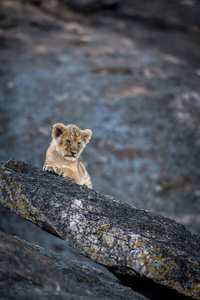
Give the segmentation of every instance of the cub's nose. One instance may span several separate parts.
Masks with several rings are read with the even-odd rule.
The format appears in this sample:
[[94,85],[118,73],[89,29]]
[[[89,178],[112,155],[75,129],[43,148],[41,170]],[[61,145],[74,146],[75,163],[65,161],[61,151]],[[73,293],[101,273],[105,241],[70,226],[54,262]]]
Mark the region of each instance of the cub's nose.
[[76,154],[76,151],[70,151],[73,156]]

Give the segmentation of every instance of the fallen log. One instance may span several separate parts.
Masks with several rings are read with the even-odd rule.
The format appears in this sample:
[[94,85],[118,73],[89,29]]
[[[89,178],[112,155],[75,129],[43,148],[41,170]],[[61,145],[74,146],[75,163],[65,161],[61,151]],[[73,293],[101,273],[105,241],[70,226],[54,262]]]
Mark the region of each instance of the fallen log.
[[150,280],[155,283],[177,291],[181,294],[196,299],[200,299],[200,260],[199,256],[200,244],[200,237],[191,233],[182,225],[162,216],[124,204],[110,196],[100,195],[95,191],[79,185],[67,179],[45,172],[22,162],[10,160],[6,163],[2,163],[0,169],[0,201],[6,207],[45,230],[63,239],[81,254],[106,267],[111,270],[125,285],[134,286],[134,278]]

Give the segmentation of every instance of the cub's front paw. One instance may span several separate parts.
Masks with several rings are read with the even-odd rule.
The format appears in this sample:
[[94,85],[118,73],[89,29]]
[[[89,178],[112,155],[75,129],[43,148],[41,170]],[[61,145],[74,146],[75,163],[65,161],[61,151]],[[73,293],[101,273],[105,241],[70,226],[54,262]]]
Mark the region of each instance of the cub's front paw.
[[49,165],[44,165],[43,167],[43,171],[47,171],[53,173],[54,173],[54,171],[53,167],[47,166]]
[[53,167],[53,172],[60,176],[64,176],[63,177],[65,176],[63,169],[62,171],[62,168],[57,167]]

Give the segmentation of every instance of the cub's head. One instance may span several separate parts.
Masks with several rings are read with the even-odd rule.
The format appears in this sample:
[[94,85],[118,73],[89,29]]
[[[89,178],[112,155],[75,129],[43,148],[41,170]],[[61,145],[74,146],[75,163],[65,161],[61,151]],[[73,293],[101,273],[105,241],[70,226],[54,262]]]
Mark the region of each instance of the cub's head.
[[92,135],[92,131],[88,129],[84,130],[82,130],[78,127],[74,125],[69,125],[65,126],[65,125],[61,123],[58,123],[53,126],[52,131],[52,136],[56,144],[56,148],[58,152],[66,158],[66,159],[74,161],[79,156],[83,149],[90,140],[90,139]]

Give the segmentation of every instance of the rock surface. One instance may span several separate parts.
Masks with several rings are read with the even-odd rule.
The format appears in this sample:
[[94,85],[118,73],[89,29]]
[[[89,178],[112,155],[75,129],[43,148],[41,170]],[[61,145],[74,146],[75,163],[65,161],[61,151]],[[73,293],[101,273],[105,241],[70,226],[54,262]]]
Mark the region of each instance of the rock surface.
[[10,236],[0,232],[0,291],[1,299],[51,299],[49,300],[62,299],[117,299],[144,300],[147,299],[137,293],[133,293],[130,288],[124,287],[98,270],[85,264],[71,260],[55,253],[52,251],[48,251],[40,247],[24,241],[19,238]]
[[[56,11],[53,3],[58,1],[43,0],[42,4],[47,7],[30,5],[29,1],[0,0],[0,160],[6,161],[11,157],[17,160],[42,168],[46,151],[51,139],[51,126],[58,122],[75,124],[82,128],[92,129],[93,136],[89,146],[83,151],[83,160],[87,162],[87,168],[91,176],[94,188],[102,194],[108,194],[137,207],[155,212],[173,219],[183,224],[192,232],[200,235],[200,192],[199,188],[200,176],[199,160],[200,144],[200,89],[199,81],[200,51],[199,35],[193,31],[181,31],[173,29],[164,30],[133,18],[120,17],[110,11],[84,16],[67,9]],[[13,214],[7,215],[0,209],[0,213],[7,224],[6,233],[12,234],[9,224],[13,224]],[[22,232],[15,223],[15,234],[24,239],[30,232],[27,228]],[[191,9],[198,12],[198,7],[193,1],[179,1],[194,3],[186,12],[192,20]],[[160,4],[156,14],[162,16],[164,10]],[[153,3],[144,13],[153,13]],[[177,178],[185,178],[182,183],[177,185]],[[140,10],[142,4],[149,3],[140,0]],[[31,237],[29,241],[35,243],[35,238]],[[119,5],[125,7],[127,0]],[[174,14],[174,6],[172,2],[171,10]],[[45,12],[53,9],[52,14]],[[185,25],[185,17],[181,21]]]
[[105,266],[115,274],[121,281],[130,286],[134,285],[134,278],[142,279],[146,278],[158,284],[175,290],[184,295],[200,300],[200,276],[199,261],[200,237],[192,234],[181,225],[172,220],[150,212],[137,209],[127,204],[123,204],[109,196],[102,196],[93,190],[80,186],[69,180],[42,171],[25,163],[10,160],[6,163],[1,165],[0,177],[1,201],[5,206],[26,219],[36,224],[43,229],[63,239],[80,253],[96,262]]

